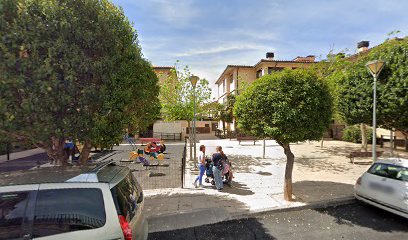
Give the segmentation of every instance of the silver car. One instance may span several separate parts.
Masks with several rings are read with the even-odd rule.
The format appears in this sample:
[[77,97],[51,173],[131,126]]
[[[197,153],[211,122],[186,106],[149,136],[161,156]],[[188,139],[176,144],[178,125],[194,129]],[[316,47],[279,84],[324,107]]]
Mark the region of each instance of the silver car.
[[147,222],[143,216],[143,208],[144,202],[142,189],[127,167],[118,166],[111,162],[107,162],[94,168],[67,167],[47,168],[20,172],[4,173],[0,175],[0,239],[87,239],[122,239],[129,240],[147,239],[148,227]]
[[392,158],[390,159],[380,159],[372,164],[368,171],[363,174],[357,181],[354,188],[355,197],[359,200],[406,218],[408,218],[408,159],[402,159]]

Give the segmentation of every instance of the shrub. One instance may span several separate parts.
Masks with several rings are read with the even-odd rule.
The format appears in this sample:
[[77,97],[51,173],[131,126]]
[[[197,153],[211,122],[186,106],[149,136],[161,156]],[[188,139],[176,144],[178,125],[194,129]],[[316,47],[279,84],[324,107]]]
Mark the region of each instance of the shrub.
[[[345,128],[343,132],[343,140],[348,142],[361,143],[362,141],[360,125],[350,125]],[[366,135],[367,133],[367,141],[368,143],[372,142],[372,130],[371,128],[367,128]]]

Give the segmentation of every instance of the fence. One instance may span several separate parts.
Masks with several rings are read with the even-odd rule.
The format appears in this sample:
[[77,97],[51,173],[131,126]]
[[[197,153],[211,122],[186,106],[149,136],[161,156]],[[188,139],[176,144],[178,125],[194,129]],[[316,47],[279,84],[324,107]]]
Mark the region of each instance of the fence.
[[182,162],[181,181],[181,187],[184,188],[185,176],[186,156],[187,158],[187,138],[185,138],[184,148],[183,151]]
[[153,132],[153,137],[155,138],[159,138],[163,140],[172,140],[176,141],[177,140],[181,140],[181,138],[182,134],[180,133],[169,133],[157,132]]
[[[124,145],[117,147],[118,152],[116,159],[121,160],[121,164],[129,167],[141,185],[143,189],[179,188],[183,187],[186,156],[187,141],[182,142],[177,142],[165,143],[166,149],[161,156],[153,154],[152,156],[147,154],[144,151],[146,147],[139,144],[135,144],[134,149],[129,145]],[[133,154],[136,149],[142,150],[141,156],[134,156]],[[134,162],[127,160],[133,155]]]

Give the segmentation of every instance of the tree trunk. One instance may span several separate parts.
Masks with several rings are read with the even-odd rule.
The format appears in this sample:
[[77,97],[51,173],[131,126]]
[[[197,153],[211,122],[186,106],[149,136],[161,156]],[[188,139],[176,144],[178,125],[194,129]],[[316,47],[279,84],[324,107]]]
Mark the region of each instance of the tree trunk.
[[287,157],[287,160],[285,172],[284,191],[284,199],[287,201],[292,201],[292,174],[294,162],[294,155],[291,151],[289,143],[278,143],[284,148],[284,152]]
[[408,134],[404,134],[404,139],[405,139],[404,143],[405,147],[405,150],[408,151]]
[[222,121],[223,129],[224,137],[226,137],[226,132],[225,121]]
[[53,136],[52,138],[51,136],[51,144],[47,144],[47,146],[43,146],[43,147],[46,151],[49,158],[53,159],[58,164],[65,166],[67,165],[67,161],[68,157],[64,149],[65,140],[63,137],[59,137],[59,138]]
[[263,142],[263,159],[265,159],[265,154],[266,142],[264,137]]
[[322,137],[321,142],[321,146],[319,147],[323,148],[324,141],[324,137]]
[[85,142],[80,155],[79,162],[82,165],[87,165],[89,156],[92,148],[92,145],[91,140],[85,140]]
[[361,148],[366,152],[367,152],[367,129],[365,124],[363,123],[361,123],[360,126],[361,130],[362,144]]

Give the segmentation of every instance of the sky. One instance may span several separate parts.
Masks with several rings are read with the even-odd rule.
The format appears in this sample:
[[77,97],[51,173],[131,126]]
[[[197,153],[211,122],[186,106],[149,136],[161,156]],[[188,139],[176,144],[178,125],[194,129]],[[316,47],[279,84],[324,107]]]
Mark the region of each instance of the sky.
[[335,52],[347,50],[350,54],[355,53],[357,42],[365,40],[370,41],[370,47],[380,44],[387,38],[388,33],[397,30],[402,32],[394,36],[402,37],[408,35],[408,1],[402,0],[249,0],[112,0],[114,4],[123,8],[125,14],[132,23],[138,34],[138,38],[144,57],[150,61],[153,66],[174,66],[178,59],[180,67],[188,65],[194,74],[209,81],[211,88],[227,65],[254,65],[269,52],[274,52],[276,60],[291,60],[298,56],[316,55],[318,59],[323,59],[331,50]]

